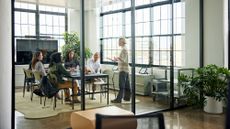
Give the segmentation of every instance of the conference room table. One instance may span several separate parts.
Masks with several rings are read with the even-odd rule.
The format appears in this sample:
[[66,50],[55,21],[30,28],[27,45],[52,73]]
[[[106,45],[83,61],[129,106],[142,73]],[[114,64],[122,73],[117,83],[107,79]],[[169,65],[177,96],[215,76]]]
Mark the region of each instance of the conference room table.
[[[90,74],[85,74],[85,80],[87,80],[99,78],[106,78],[106,81],[105,85],[107,85],[107,86],[106,90],[98,92],[94,92],[94,94],[99,93],[107,93],[107,106],[109,103],[109,76],[108,74],[96,73],[88,73]],[[79,72],[74,72],[69,76],[64,76],[67,78],[72,80],[72,95],[73,93],[72,100],[73,98],[72,105],[72,109],[74,109],[74,89],[73,91],[74,87],[74,81],[76,80],[80,80],[83,78],[81,77]],[[93,93],[90,92],[85,92],[85,88],[82,88],[81,86],[81,94],[84,93],[84,95],[91,94]],[[85,96],[83,101],[85,102]],[[81,103],[82,104],[83,104],[82,100]]]

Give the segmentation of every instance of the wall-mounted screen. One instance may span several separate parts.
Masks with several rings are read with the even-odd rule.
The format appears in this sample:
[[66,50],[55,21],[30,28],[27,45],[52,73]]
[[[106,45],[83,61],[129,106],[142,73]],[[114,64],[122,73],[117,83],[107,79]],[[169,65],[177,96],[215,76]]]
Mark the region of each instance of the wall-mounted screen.
[[31,62],[33,53],[39,50],[41,50],[43,53],[44,58],[43,59],[43,63],[49,63],[49,57],[51,53],[59,51],[58,50],[58,42],[57,40],[49,39],[38,39],[40,40],[34,39],[16,39],[16,64],[29,64]]

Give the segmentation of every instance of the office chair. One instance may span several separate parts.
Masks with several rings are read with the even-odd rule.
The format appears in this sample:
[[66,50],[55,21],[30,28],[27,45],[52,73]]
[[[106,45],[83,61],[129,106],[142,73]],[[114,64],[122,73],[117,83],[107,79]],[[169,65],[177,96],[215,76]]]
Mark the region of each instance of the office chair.
[[164,121],[164,117],[162,113],[155,113],[153,114],[144,115],[128,116],[112,116],[108,115],[96,114],[96,129],[165,129]]

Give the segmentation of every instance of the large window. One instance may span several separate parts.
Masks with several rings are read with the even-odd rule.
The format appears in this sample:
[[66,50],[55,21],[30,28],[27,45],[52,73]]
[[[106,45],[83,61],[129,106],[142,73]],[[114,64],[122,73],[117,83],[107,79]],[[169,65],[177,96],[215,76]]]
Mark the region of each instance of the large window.
[[[140,65],[163,66],[170,66],[170,53],[172,46],[172,37],[173,35],[174,65],[177,66],[184,66],[184,48],[183,48],[185,28],[184,25],[185,20],[184,9],[184,2],[177,1],[174,5],[173,24],[172,28],[172,9],[171,0],[143,0],[145,1],[136,0],[135,21],[135,32],[136,60],[136,64]],[[106,58],[109,57],[113,57],[119,55],[118,38],[122,36],[127,38],[128,42],[129,56],[130,57],[129,61],[131,62],[131,44],[130,40],[131,36],[131,13],[130,6],[131,4],[129,0],[125,1],[115,1],[108,3],[102,1],[102,4],[104,4],[101,9],[101,32],[102,60],[103,63],[113,63]],[[118,7],[124,7],[121,9]]]
[[15,40],[19,38],[35,38],[39,40],[40,39],[44,38],[49,39],[53,39],[58,40],[59,51],[60,47],[64,44],[63,35],[63,34],[66,30],[66,22],[65,20],[67,15],[66,14],[65,8],[47,6],[31,4],[18,2],[15,2]]

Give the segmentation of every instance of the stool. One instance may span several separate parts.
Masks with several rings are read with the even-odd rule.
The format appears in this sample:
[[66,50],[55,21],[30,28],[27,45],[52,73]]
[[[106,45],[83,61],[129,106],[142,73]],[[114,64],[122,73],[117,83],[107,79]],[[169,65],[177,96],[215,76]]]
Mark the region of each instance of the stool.
[[115,106],[108,106],[110,107],[105,107],[101,108],[93,109],[82,111],[73,112],[71,115],[71,125],[72,129],[95,129],[96,126],[95,125],[96,119],[95,114],[97,113],[105,115],[135,115],[132,112],[119,108]]

